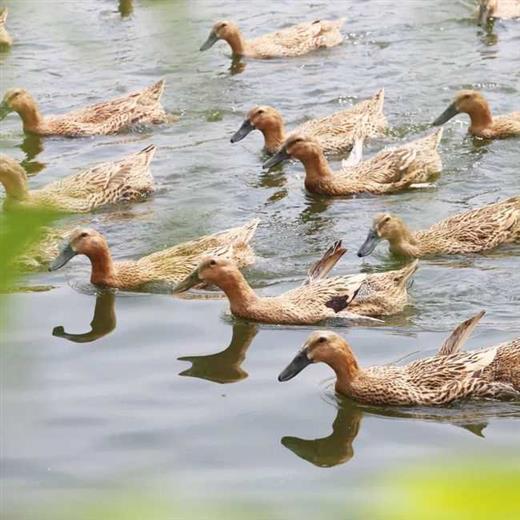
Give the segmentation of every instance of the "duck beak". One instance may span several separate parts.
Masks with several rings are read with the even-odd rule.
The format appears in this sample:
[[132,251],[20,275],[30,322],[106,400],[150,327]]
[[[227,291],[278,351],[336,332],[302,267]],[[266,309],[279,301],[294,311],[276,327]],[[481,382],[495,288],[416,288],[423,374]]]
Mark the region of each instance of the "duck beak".
[[254,125],[247,119],[245,119],[241,126],[234,134],[230,139],[231,143],[235,143],[240,141],[243,139],[251,132],[255,129]]
[[451,103],[448,107],[432,124],[434,126],[438,126],[444,124],[459,113],[459,111],[457,108],[455,103]]
[[209,35],[207,39],[202,45],[200,48],[200,51],[204,51],[207,50],[213,46],[218,40],[219,39],[217,35],[214,30],[212,30]]
[[53,262],[49,266],[49,271],[54,271],[59,269],[69,262],[73,257],[77,255],[77,252],[74,251],[69,243],[66,243],[62,248],[59,254]]
[[203,282],[199,276],[198,271],[199,270],[195,270],[194,272],[189,275],[183,280],[176,285],[173,289],[173,294],[176,294],[184,292],[197,285]]
[[9,106],[5,101],[2,101],[0,104],[0,121],[4,119],[12,110]]
[[374,229],[370,229],[370,230],[365,241],[358,251],[357,254],[358,257],[364,257],[370,255],[374,250],[381,239],[377,233]]
[[263,164],[263,169],[267,170],[275,166],[280,163],[290,159],[291,157],[287,152],[285,148],[283,148],[280,150]]
[[307,349],[304,347],[293,359],[285,369],[280,373],[278,377],[278,381],[283,382],[290,380],[294,377],[310,364],[313,362],[309,359],[307,355]]

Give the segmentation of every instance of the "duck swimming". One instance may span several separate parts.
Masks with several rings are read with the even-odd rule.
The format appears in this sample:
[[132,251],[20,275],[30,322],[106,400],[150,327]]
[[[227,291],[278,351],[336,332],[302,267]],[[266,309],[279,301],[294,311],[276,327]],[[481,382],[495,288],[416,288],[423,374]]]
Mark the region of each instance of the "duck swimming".
[[148,88],[64,114],[51,116],[43,116],[33,98],[26,90],[19,88],[10,89],[5,94],[0,106],[0,120],[4,119],[9,112],[17,112],[22,119],[24,131],[43,136],[56,136],[77,137],[118,133],[138,124],[154,124],[163,123],[168,119],[160,101],[166,83],[162,80]]
[[457,93],[453,101],[449,106],[433,123],[434,126],[442,125],[459,113],[466,113],[470,116],[471,122],[469,129],[470,133],[475,136],[487,139],[495,139],[511,137],[520,135],[520,111],[510,113],[505,115],[497,116],[492,116],[491,110],[487,101],[481,93],[473,90],[463,90]]
[[[339,154],[351,150],[354,142],[354,130],[364,137],[369,138],[382,136],[388,125],[383,112],[384,96],[384,90],[380,90],[375,96],[359,103],[348,109],[317,119],[310,120],[297,127],[292,133],[302,134],[316,139],[325,153]],[[260,130],[264,137],[264,148],[267,153],[274,154],[279,150],[287,138],[281,114],[271,106],[256,106],[250,110],[240,128],[231,138],[231,144],[243,140],[253,130]]]
[[0,12],[0,47],[10,47],[13,42],[12,38],[6,28],[6,24],[8,15],[8,10],[5,6]]
[[428,136],[396,148],[387,148],[361,163],[363,138],[357,138],[355,147],[348,160],[343,163],[343,169],[337,172],[332,171],[317,140],[301,135],[295,134],[290,136],[280,151],[264,164],[264,168],[269,168],[283,161],[293,158],[299,159],[305,167],[305,187],[309,192],[332,196],[342,196],[363,193],[381,194],[397,192],[425,182],[442,169],[442,163],[437,148],[443,132],[438,131]]
[[13,159],[0,153],[0,180],[6,191],[6,198],[4,202],[4,209],[8,210],[16,208],[39,207],[45,207],[54,211],[76,213],[88,212],[108,204],[142,200],[154,191],[154,184],[150,169],[150,164],[156,150],[156,146],[150,145],[138,153],[130,155],[118,161],[102,163],[76,174],[55,181],[39,189],[29,190],[27,184],[27,177],[24,169]]
[[[157,282],[179,282],[199,264],[202,258],[211,253],[215,258],[230,257],[241,266],[247,266],[254,263],[255,257],[249,244],[259,223],[257,218],[242,226],[198,238],[143,257],[137,260],[113,261],[107,241],[102,234],[93,229],[79,228],[74,231],[62,248],[60,254],[50,265],[49,270],[54,271],[61,268],[77,255],[84,255],[88,257],[92,267],[90,282],[99,287],[132,290]],[[199,286],[206,285],[201,282]]]
[[506,19],[519,18],[520,16],[520,0],[480,0],[478,18],[480,25],[486,25],[491,19],[496,18]]
[[398,217],[389,213],[376,215],[371,229],[364,243],[358,251],[358,256],[363,257],[372,253],[380,240],[388,240],[390,250],[393,254],[409,257],[419,257],[444,254],[476,253],[491,250],[502,244],[520,242],[520,196],[516,196],[509,199],[449,217],[422,231],[410,231],[403,221]]
[[228,297],[231,313],[236,317],[264,323],[292,325],[314,324],[330,318],[344,318],[356,320],[367,320],[371,316],[387,315],[400,312],[407,303],[407,283],[417,268],[417,263],[411,264],[400,270],[381,273],[350,275],[326,278],[327,274],[346,251],[338,240],[311,269],[308,277],[302,286],[274,297],[259,297],[250,286],[234,262],[222,258],[208,257],[187,277],[176,286],[174,293],[181,293],[201,283],[213,284],[220,288]]
[[344,23],[345,19],[332,20],[334,21],[320,20],[302,23],[252,39],[246,40],[242,35],[237,25],[231,21],[219,21],[215,23],[205,43],[200,48],[201,52],[210,49],[219,39],[227,42],[231,48],[233,56],[241,56],[259,59],[265,59],[283,57],[293,57],[303,55],[320,48],[326,48],[333,47],[342,43],[343,37],[340,30]]
[[[341,336],[331,331],[319,331],[313,332],[293,360],[279,375],[279,381],[288,381],[310,364],[320,362],[328,364],[336,374],[335,391],[364,404],[400,406],[446,405],[460,399],[520,399],[520,338],[485,349],[476,351],[460,352],[460,348],[468,335],[467,329],[472,329],[484,313],[482,312],[460,325],[452,334],[456,337],[447,340],[437,355],[419,360],[403,366],[390,365],[361,368],[350,346]],[[444,348],[447,342],[451,344],[449,349]]]

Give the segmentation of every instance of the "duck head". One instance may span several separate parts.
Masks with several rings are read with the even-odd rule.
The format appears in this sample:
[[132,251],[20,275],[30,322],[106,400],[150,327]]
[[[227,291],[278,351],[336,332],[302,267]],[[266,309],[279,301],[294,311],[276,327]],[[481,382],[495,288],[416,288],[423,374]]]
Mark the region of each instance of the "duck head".
[[54,271],[59,269],[68,263],[74,256],[83,254],[92,259],[102,255],[108,250],[108,245],[106,239],[96,230],[88,228],[78,228],[72,232],[68,239],[62,247],[59,254],[49,267],[49,271]]
[[297,134],[290,135],[280,150],[263,164],[263,169],[268,169],[280,163],[289,159],[294,158],[304,162],[312,158],[321,153],[321,148],[318,142],[312,138]]
[[0,183],[4,185],[7,195],[15,199],[23,199],[27,194],[27,175],[23,167],[14,159],[4,154],[0,154]]
[[376,215],[374,219],[373,224],[369,231],[365,241],[358,251],[358,257],[364,257],[370,255],[374,250],[380,240],[385,239],[391,242],[398,241],[401,237],[405,235],[406,227],[400,218],[388,213]]
[[300,350],[286,368],[279,374],[278,379],[281,383],[293,378],[305,368],[312,363],[322,362],[327,364],[337,372],[342,369],[343,365],[347,368],[357,369],[357,363],[347,342],[340,336],[334,332],[330,331],[314,331],[308,338]]
[[264,134],[272,131],[277,132],[283,128],[283,121],[278,111],[272,107],[268,106],[254,106],[247,114],[245,119],[240,127],[231,138],[231,143],[235,143],[242,140],[251,132],[256,129],[261,130]]
[[489,110],[487,102],[482,94],[473,90],[462,90],[457,93],[453,101],[447,108],[433,123],[434,126],[438,126],[444,124],[459,113],[466,113],[473,117],[482,112],[488,112]]
[[26,90],[19,88],[14,88],[7,91],[6,92],[0,105],[0,121],[4,119],[9,113],[14,111],[20,114],[35,106],[35,103],[32,97]]
[[240,32],[238,26],[234,22],[223,20],[215,23],[207,39],[200,48],[200,51],[204,51],[210,48],[219,40],[224,40],[234,49],[235,42],[240,41]]
[[183,280],[174,287],[173,293],[181,293],[201,284],[213,284],[219,287],[226,286],[226,282],[234,281],[234,275],[237,269],[236,265],[232,261],[219,257],[208,257],[203,259],[197,268]]

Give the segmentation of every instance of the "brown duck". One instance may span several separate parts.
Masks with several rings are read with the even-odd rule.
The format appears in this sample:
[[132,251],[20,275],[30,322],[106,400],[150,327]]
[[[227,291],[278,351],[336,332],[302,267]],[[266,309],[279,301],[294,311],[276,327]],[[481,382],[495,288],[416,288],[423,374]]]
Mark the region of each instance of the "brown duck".
[[484,313],[482,312],[458,326],[436,356],[419,360],[404,366],[390,365],[361,368],[350,346],[340,335],[330,331],[317,331],[312,333],[299,352],[278,377],[279,381],[287,381],[295,376],[311,363],[323,362],[329,365],[336,374],[335,391],[359,402],[374,405],[410,406],[421,405],[446,405],[460,399],[520,399],[520,338],[482,350],[463,352],[459,351],[464,341]]
[[502,244],[520,242],[520,195],[509,199],[449,217],[422,231],[410,231],[404,222],[397,216],[390,214],[378,214],[374,219],[373,225],[364,243],[358,251],[358,256],[363,257],[372,253],[380,240],[388,240],[391,253],[402,256],[416,257],[445,254],[477,253],[493,249]]
[[505,115],[497,116],[493,116],[488,103],[481,93],[473,90],[463,90],[457,93],[453,101],[448,107],[433,123],[434,126],[442,125],[455,116],[460,113],[464,113],[468,114],[471,120],[469,131],[472,135],[487,139],[495,139],[511,137],[520,135],[520,111],[510,113]]

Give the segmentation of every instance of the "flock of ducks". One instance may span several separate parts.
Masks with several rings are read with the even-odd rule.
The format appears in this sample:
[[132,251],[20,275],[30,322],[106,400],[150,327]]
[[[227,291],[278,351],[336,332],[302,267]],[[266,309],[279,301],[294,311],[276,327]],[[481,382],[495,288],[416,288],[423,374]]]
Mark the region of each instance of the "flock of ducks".
[[[81,228],[66,232],[66,242],[58,252],[56,230],[49,230],[40,245],[39,253],[27,252],[52,271],[62,268],[76,255],[87,255],[91,264],[91,283],[101,288],[140,290],[161,281],[175,294],[203,287],[217,286],[228,298],[232,314],[238,318],[264,323],[290,325],[314,325],[330,319],[372,323],[403,310],[408,300],[407,290],[418,265],[418,257],[483,252],[508,243],[520,243],[520,195],[448,218],[422,231],[411,231],[398,216],[387,214],[377,215],[358,256],[370,255],[381,240],[388,240],[390,253],[409,259],[402,269],[372,274],[327,276],[346,251],[340,241],[334,243],[310,269],[302,285],[274,297],[259,297],[240,270],[256,261],[250,244],[260,220],[254,219],[244,225],[185,242],[136,260],[113,260],[107,239],[95,229]],[[419,139],[381,151],[364,160],[363,147],[365,140],[383,135],[388,126],[383,110],[384,90],[346,110],[309,121],[287,133],[280,113],[270,105],[253,107],[230,141],[235,144],[256,129],[263,133],[265,150],[271,156],[263,165],[268,169],[291,158],[301,162],[305,171],[305,187],[308,191],[331,197],[366,193],[381,195],[426,186],[443,170],[438,150],[442,127]],[[364,403],[380,405],[445,405],[460,398],[520,398],[520,339],[478,351],[460,352],[461,346],[481,318],[483,312],[458,326],[434,356],[401,367],[396,365],[361,368],[347,342],[335,332],[314,331],[290,364],[279,376],[279,381],[289,380],[311,363],[324,362],[335,371],[337,392]],[[153,192],[154,184],[150,169],[156,147],[151,145],[118,161],[100,164],[31,191],[24,168],[8,155],[0,155],[0,180],[5,190],[4,211],[14,211],[41,206],[63,213],[86,213],[110,204],[142,200]],[[41,113],[35,100],[26,90],[15,88],[6,92],[0,105],[0,121],[13,111],[21,118],[24,132],[45,136],[79,137],[113,134],[138,125],[160,124],[171,120],[160,103],[165,84],[162,80],[145,89],[64,114],[48,116]],[[342,20],[305,22],[253,39],[244,39],[237,25],[230,21],[217,21],[200,51],[207,50],[221,39],[230,46],[233,56],[261,59],[294,57],[342,43]],[[482,93],[466,90],[460,92],[432,125],[442,125],[460,112],[470,115],[469,133],[487,140],[520,136],[520,112],[494,117]],[[479,23],[486,23],[491,18],[520,16],[518,0],[481,0],[479,12]],[[6,29],[7,9],[0,14],[0,44],[9,46],[13,42]],[[340,171],[331,170],[326,156],[349,154]]]

